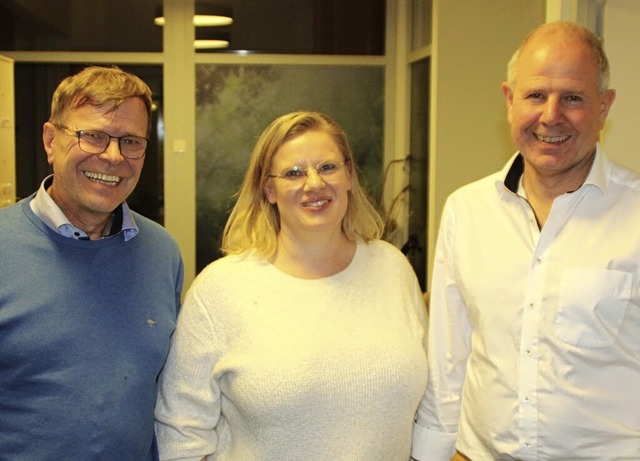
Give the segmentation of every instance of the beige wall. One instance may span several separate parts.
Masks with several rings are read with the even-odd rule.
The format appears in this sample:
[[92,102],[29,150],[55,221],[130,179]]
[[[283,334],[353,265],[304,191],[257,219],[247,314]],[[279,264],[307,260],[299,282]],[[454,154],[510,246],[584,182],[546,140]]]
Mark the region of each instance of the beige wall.
[[637,82],[640,71],[640,0],[608,0],[605,7],[604,22],[604,43],[610,62],[612,76],[611,81],[611,87],[616,89],[617,97],[610,112],[608,121],[603,132],[602,145],[608,155],[619,162],[640,172],[640,87]]
[[0,56],[0,207],[7,206],[15,202],[15,194],[16,190],[15,181],[15,125],[14,102],[14,81],[13,60],[1,55]]
[[513,52],[527,32],[545,21],[545,0],[434,0],[431,100],[429,180],[429,206],[428,217],[429,227],[428,274],[431,274],[434,246],[443,205],[448,195],[460,186],[500,169],[514,151],[510,136],[505,107],[499,84],[506,79],[506,66]]

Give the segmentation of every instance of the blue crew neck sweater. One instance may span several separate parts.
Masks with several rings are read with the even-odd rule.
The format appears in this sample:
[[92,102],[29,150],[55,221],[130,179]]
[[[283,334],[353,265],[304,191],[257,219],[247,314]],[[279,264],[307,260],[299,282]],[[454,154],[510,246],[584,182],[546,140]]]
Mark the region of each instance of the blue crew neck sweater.
[[122,234],[95,241],[83,241],[65,237],[48,228],[30,209],[31,196],[11,207],[0,210],[0,379],[0,459],[5,460],[100,460],[137,461],[153,459],[155,449],[153,419],[158,374],[164,364],[178,309],[183,278],[183,268],[177,244],[161,226],[135,213],[134,218],[139,228],[138,235],[126,243]]

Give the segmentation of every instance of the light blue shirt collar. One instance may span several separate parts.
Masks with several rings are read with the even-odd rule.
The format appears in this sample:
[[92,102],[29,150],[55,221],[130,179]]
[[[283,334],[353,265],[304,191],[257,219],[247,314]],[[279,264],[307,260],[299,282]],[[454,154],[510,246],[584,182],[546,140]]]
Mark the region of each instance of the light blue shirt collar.
[[[30,207],[37,216],[49,227],[60,234],[67,237],[77,239],[88,239],[87,233],[83,230],[73,225],[49,195],[46,190],[53,181],[53,175],[49,175],[42,182],[34,198],[30,203]],[[132,212],[125,201],[121,206],[122,208],[122,228],[116,235],[124,232],[124,240],[127,241],[134,237],[139,231]]]

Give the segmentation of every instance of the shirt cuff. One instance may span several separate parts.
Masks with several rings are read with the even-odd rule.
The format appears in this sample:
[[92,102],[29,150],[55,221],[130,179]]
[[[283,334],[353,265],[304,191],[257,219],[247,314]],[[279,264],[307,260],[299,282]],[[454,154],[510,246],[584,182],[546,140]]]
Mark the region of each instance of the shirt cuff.
[[449,461],[455,452],[455,444],[458,433],[446,433],[431,431],[415,423],[413,428],[412,449],[411,457],[418,461]]

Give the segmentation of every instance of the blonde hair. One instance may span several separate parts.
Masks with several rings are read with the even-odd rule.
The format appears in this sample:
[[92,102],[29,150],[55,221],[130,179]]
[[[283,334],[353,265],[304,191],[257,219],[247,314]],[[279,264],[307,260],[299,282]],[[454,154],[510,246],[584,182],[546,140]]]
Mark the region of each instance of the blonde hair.
[[596,65],[598,73],[598,84],[600,94],[604,94],[609,89],[610,77],[610,71],[609,62],[603,47],[602,41],[598,36],[588,29],[579,24],[566,21],[558,21],[547,23],[540,26],[527,35],[515,52],[509,62],[507,70],[507,79],[509,86],[513,89],[515,84],[517,64],[520,56],[525,47],[533,39],[540,35],[547,34],[552,35],[564,35],[576,39],[588,47]]
[[114,110],[127,99],[133,97],[139,97],[145,105],[147,111],[148,129],[149,133],[151,119],[152,97],[151,91],[147,84],[138,77],[124,71],[116,66],[108,67],[90,66],[75,74],[64,79],[58,86],[54,92],[51,105],[51,113],[49,121],[53,123],[64,123],[66,114],[70,111],[86,104],[95,106],[112,105],[111,110]]
[[342,128],[328,116],[319,112],[299,111],[284,115],[271,122],[261,135],[253,149],[248,168],[237,196],[237,200],[224,229],[221,248],[224,254],[238,254],[251,251],[264,258],[268,258],[274,254],[277,248],[277,236],[280,230],[280,220],[277,206],[269,203],[265,193],[265,187],[274,156],[283,144],[293,137],[308,131],[316,130],[326,132],[332,136],[344,158],[345,167],[349,169],[351,176],[351,189],[348,193],[348,207],[342,222],[342,229],[347,239],[368,241],[380,238],[383,230],[383,222],[360,183],[354,157],[346,134]]

